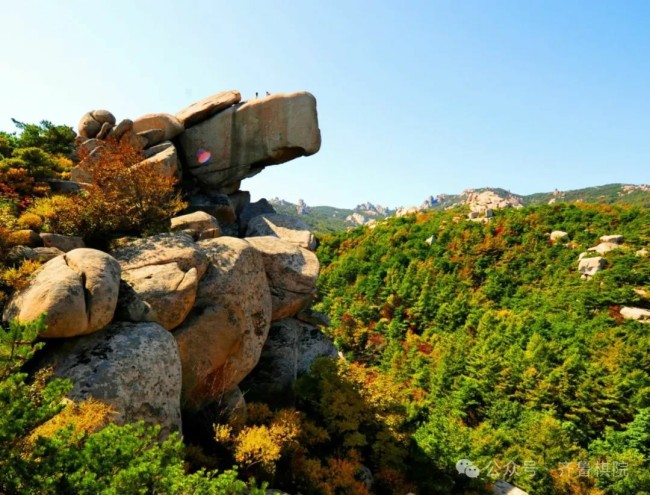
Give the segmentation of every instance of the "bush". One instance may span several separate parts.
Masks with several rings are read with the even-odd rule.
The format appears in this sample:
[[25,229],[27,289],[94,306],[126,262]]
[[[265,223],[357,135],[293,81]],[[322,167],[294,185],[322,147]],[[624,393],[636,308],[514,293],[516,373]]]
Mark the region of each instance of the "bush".
[[45,327],[42,319],[25,325],[13,321],[6,330],[0,327],[0,493],[7,495],[18,494],[132,494],[156,493],[161,494],[239,494],[264,495],[265,489],[239,480],[235,469],[223,473],[200,471],[190,474],[185,472],[182,441],[176,433],[160,443],[160,428],[139,423],[121,426],[111,424],[94,433],[105,422],[110,409],[94,400],[75,407],[62,397],[72,388],[68,380],[50,379],[47,372],[39,372],[30,383],[26,374],[20,372],[20,368],[42,344],[35,344],[34,339]]
[[[90,156],[86,156],[83,165],[93,179],[81,195],[76,197],[54,196],[48,199],[38,199],[28,211],[42,218],[46,230],[72,235],[79,235],[91,241],[102,240],[117,235],[137,235],[164,230],[170,217],[185,207],[175,189],[176,179],[162,176],[138,164],[145,159],[144,154],[129,143],[109,139],[104,144],[102,149]],[[80,156],[84,155],[80,148]]]

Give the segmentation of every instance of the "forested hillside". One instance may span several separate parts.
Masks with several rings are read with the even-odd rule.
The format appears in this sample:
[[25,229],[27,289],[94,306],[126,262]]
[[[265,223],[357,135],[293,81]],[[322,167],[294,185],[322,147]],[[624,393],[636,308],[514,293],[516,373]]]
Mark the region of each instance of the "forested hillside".
[[[331,335],[350,361],[362,363],[380,376],[402,384],[406,398],[402,402],[412,436],[410,474],[424,493],[470,493],[486,491],[490,481],[503,479],[534,494],[650,494],[650,325],[624,318],[620,311],[624,305],[650,309],[650,259],[640,250],[650,245],[650,211],[641,207],[561,204],[499,210],[487,223],[466,221],[463,209],[420,213],[382,222],[373,229],[363,227],[323,239],[318,252],[322,265],[319,309],[332,317]],[[625,243],[604,255],[607,267],[591,278],[583,279],[578,271],[578,256],[607,234],[623,234]],[[458,472],[456,463],[463,458],[473,462],[474,471]],[[548,234],[556,230],[567,231],[569,239],[553,242]]]

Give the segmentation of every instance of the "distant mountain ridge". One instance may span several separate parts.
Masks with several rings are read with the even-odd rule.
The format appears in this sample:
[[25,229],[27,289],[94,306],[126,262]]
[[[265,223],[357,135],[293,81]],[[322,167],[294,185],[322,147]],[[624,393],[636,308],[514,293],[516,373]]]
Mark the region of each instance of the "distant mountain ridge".
[[573,190],[536,193],[528,195],[520,195],[501,188],[491,187],[467,189],[459,194],[441,194],[429,196],[418,206],[390,208],[368,202],[357,205],[354,209],[338,208],[330,206],[310,206],[302,199],[296,204],[275,197],[269,201],[278,213],[298,216],[304,220],[315,233],[324,234],[371,223],[394,215],[401,216],[427,210],[441,210],[461,206],[468,206],[471,212],[484,213],[488,210],[493,210],[508,207],[520,207],[538,204],[551,204],[557,202],[574,202],[604,204],[626,204],[650,207],[650,184],[626,184],[616,183]]

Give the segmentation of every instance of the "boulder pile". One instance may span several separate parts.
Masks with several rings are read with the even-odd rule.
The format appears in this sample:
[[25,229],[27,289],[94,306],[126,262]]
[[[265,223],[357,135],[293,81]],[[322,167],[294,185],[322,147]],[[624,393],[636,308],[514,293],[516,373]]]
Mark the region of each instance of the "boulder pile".
[[[149,166],[151,173],[177,178],[190,202],[186,213],[172,219],[167,233],[136,239],[124,239],[110,253],[84,247],[83,240],[54,234],[37,234],[30,246],[19,246],[12,255],[22,258],[48,259],[25,288],[15,293],[4,309],[3,320],[33,321],[44,313],[47,328],[40,336],[48,341],[37,366],[51,366],[56,376],[72,379],[74,387],[69,397],[80,400],[91,397],[107,402],[116,410],[118,422],[142,420],[162,424],[165,432],[181,429],[181,414],[196,414],[236,400],[239,408],[248,389],[284,395],[298,375],[307,371],[317,355],[336,356],[336,349],[319,328],[327,320],[310,311],[320,267],[315,254],[316,240],[303,221],[277,214],[265,199],[251,204],[249,192],[239,190],[241,181],[262,171],[265,167],[318,152],[321,143],[314,97],[308,93],[279,94],[243,103],[238,91],[225,91],[199,101],[174,114],[156,113],[119,121],[107,110],[90,111],[80,119],[78,143],[85,151],[71,178],[79,184],[65,189],[78,192],[92,177],[85,168],[102,149],[108,139],[124,140],[143,151],[146,159],[134,166]],[[238,388],[253,370],[261,381],[247,378],[245,391]],[[284,341],[292,343],[287,349],[278,349]]]

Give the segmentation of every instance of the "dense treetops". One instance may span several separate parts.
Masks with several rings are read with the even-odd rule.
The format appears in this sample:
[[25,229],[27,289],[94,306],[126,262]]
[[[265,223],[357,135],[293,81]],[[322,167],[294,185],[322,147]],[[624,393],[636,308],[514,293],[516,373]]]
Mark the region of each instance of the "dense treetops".
[[[410,415],[413,459],[428,465],[435,473],[420,480],[416,471],[409,474],[424,490],[436,493],[457,493],[484,486],[488,480],[506,479],[536,494],[567,493],[615,494],[650,493],[650,326],[621,318],[622,305],[650,306],[650,258],[636,255],[636,251],[650,245],[650,211],[639,207],[561,204],[498,211],[490,223],[468,222],[462,210],[423,213],[382,222],[373,229],[361,228],[324,239],[318,252],[322,265],[319,308],[333,317],[332,336],[351,361],[361,362],[402,383],[410,398],[403,403]],[[606,254],[607,269],[584,281],[577,272],[578,254],[597,244],[600,235],[624,234],[624,247]],[[456,472],[456,461],[469,458],[483,473],[476,480]],[[552,244],[549,233],[555,229],[570,233],[570,241]]]

